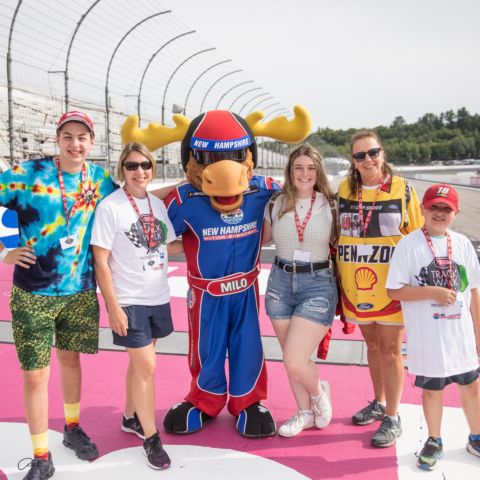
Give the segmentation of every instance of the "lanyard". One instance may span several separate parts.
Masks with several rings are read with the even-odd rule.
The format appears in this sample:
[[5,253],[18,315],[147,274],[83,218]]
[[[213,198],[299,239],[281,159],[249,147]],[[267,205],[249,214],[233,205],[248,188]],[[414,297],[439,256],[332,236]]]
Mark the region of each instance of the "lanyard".
[[316,196],[316,192],[314,191],[313,191],[311,199],[311,203],[310,207],[302,224],[300,224],[299,216],[298,216],[296,208],[296,206],[294,210],[294,215],[297,232],[300,244],[301,243],[303,243],[303,237],[304,231],[306,227],[311,216]]
[[82,195],[86,181],[86,167],[85,162],[82,166],[81,175],[81,180],[80,189],[81,193],[76,195],[75,201],[70,210],[70,212],[68,212],[67,200],[66,195],[65,185],[63,175],[60,168],[58,156],[54,161],[57,169],[58,179],[63,206],[65,215],[68,237],[70,237],[70,227],[69,222],[78,208],[84,196]]
[[373,203],[369,211],[365,220],[364,221],[363,209],[362,190],[361,186],[358,190],[358,202],[359,214],[363,235],[365,239],[369,223],[370,223],[374,208],[381,190],[384,186],[386,182],[387,177],[385,175],[382,179],[377,189],[375,198]]
[[[448,280],[448,288],[453,290],[453,268],[452,253],[451,238],[448,232],[446,232],[447,242],[447,251],[448,263],[449,275],[447,276]],[[433,255],[434,259],[437,259],[435,248],[431,238],[425,227],[422,227],[422,232],[424,235],[428,244]]]
[[154,219],[153,212],[151,204],[150,199],[147,192],[147,200],[149,208],[149,228],[146,224],[142,215],[139,210],[137,205],[134,199],[126,189],[127,188],[123,187],[124,192],[126,196],[130,202],[134,210],[137,214],[142,227],[143,232],[145,237],[148,241],[147,244],[149,249],[153,247],[154,243]]

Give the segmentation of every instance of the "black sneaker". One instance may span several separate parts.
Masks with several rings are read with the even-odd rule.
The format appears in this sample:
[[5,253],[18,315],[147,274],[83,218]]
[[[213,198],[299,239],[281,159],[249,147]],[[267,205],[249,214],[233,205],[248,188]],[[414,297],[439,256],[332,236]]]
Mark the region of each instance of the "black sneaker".
[[393,445],[402,432],[400,417],[398,415],[398,420],[394,420],[388,416],[384,416],[380,426],[377,430],[371,441],[371,444],[376,447],[389,447]]
[[123,417],[121,430],[125,432],[132,433],[136,435],[143,440],[145,439],[144,432],[138,417],[136,413],[134,413],[133,417],[127,419],[124,414]]
[[385,406],[379,403],[375,400],[371,401],[373,402],[369,402],[369,405],[362,409],[354,415],[352,417],[352,422],[357,425],[367,425],[379,420],[383,419],[385,412]]
[[151,468],[156,469],[165,469],[170,467],[171,461],[168,455],[163,448],[158,432],[148,438],[144,440],[144,453],[147,459],[147,463]]
[[478,457],[480,457],[480,440],[473,440],[471,436],[468,437],[468,442],[466,447],[468,452]]
[[67,430],[66,425],[64,428],[64,435],[63,444],[67,447],[73,449],[75,454],[79,459],[84,460],[92,460],[98,457],[99,453],[97,447],[83,430],[80,426],[78,426],[71,430]]
[[430,471],[435,469],[437,464],[438,459],[442,456],[443,451],[443,447],[437,438],[433,437],[429,437],[425,443],[423,448],[418,456],[417,465],[420,468],[424,470]]
[[[50,478],[54,475],[55,469],[53,464],[51,452],[49,452],[48,457],[48,461],[40,458],[28,459],[23,459],[19,461],[17,467],[19,470],[23,470],[29,466],[31,467],[28,473],[24,478],[24,480],[45,480]],[[20,467],[20,463],[24,460],[29,460],[29,463],[24,466],[25,467]]]

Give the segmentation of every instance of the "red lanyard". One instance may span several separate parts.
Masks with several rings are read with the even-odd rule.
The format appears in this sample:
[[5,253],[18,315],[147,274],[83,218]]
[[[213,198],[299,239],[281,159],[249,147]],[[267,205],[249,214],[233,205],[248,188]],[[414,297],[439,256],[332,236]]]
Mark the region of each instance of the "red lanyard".
[[385,184],[387,178],[385,175],[382,179],[380,184],[377,189],[375,199],[369,211],[365,220],[364,221],[363,209],[362,190],[361,186],[358,190],[358,202],[359,214],[363,235],[364,239],[365,238],[369,223],[370,223],[374,208],[381,190]]
[[149,239],[147,244],[149,248],[152,248],[154,244],[154,219],[153,212],[151,204],[150,199],[147,192],[147,200],[149,208],[149,228],[146,224],[141,213],[138,208],[135,201],[128,191],[123,187],[124,192],[138,216],[144,233],[145,239]]
[[62,172],[61,171],[58,157],[54,160],[57,170],[58,178],[60,189],[61,196],[64,210],[66,221],[68,236],[70,236],[69,222],[72,217],[78,208],[83,197],[82,195],[86,181],[86,166],[84,162],[81,172],[81,180],[80,189],[81,193],[76,195],[75,201],[71,208],[70,212],[68,212],[67,200],[66,195],[65,185]]
[[[448,279],[448,288],[453,290],[453,266],[452,253],[451,238],[448,232],[446,232],[447,242],[447,249],[448,265],[449,273],[447,277]],[[425,227],[422,227],[422,231],[433,255],[434,259],[437,259],[435,247],[429,234]]]
[[301,243],[303,243],[303,237],[304,231],[306,227],[311,216],[316,196],[315,190],[312,194],[310,207],[302,224],[300,224],[299,216],[298,215],[295,207],[294,211],[294,215],[297,232],[300,244]]

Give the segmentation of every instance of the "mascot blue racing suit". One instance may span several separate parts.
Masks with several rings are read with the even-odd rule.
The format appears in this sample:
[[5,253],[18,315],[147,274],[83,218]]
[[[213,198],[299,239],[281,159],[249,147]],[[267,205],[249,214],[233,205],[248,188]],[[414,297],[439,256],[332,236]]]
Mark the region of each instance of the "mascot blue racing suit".
[[[250,405],[267,397],[267,378],[258,319],[259,297],[257,277],[260,271],[261,239],[264,209],[272,194],[281,188],[271,177],[253,176],[249,183],[249,189],[244,193],[242,207],[231,213],[220,213],[211,207],[210,198],[190,184],[181,185],[171,193],[166,202],[169,216],[177,235],[182,237],[187,263],[189,290],[187,298],[190,333],[189,344],[189,366],[192,377],[191,388],[186,400],[209,415],[215,418],[225,405],[229,393],[228,411],[235,416]],[[229,384],[228,389],[225,371],[225,360],[227,350],[229,358]]]

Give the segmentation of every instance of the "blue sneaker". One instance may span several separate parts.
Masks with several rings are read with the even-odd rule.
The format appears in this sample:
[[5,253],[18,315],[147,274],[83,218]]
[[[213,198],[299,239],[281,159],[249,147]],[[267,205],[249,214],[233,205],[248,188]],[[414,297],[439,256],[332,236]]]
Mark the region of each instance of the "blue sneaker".
[[475,456],[480,457],[480,441],[479,439],[475,440],[474,441],[471,435],[469,435],[468,442],[466,447],[468,452]]
[[429,437],[425,443],[418,457],[417,466],[421,469],[428,471],[434,470],[436,467],[438,459],[442,456],[443,450],[442,444],[438,438],[433,437]]

